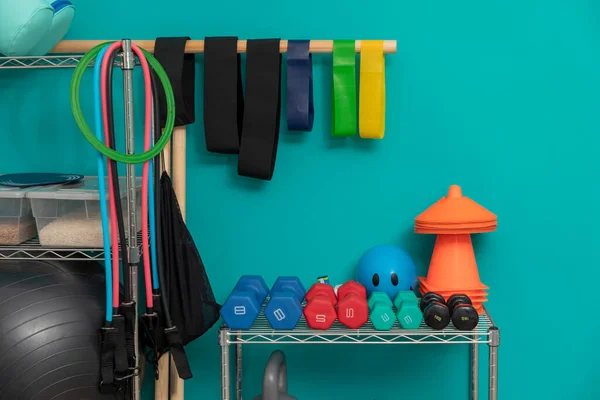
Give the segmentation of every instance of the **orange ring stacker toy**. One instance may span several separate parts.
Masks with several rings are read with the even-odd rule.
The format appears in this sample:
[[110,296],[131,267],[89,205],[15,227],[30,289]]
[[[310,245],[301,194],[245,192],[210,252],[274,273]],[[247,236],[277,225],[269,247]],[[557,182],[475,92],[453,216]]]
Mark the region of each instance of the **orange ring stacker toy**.
[[451,295],[458,293],[465,294],[473,300],[473,306],[479,314],[483,314],[483,303],[487,301],[487,287],[480,280],[470,235],[476,233],[493,232],[497,226],[497,216],[462,194],[461,187],[452,184],[447,196],[441,199],[415,218],[415,232],[422,234],[436,234],[437,238],[430,263],[427,277],[419,277],[421,294],[428,292],[435,292],[443,296],[446,302]]

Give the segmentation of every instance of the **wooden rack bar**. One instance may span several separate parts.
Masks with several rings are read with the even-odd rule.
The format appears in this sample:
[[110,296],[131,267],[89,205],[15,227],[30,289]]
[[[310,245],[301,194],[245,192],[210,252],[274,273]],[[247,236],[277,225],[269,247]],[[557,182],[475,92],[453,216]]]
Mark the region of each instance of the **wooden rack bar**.
[[[58,45],[50,53],[70,53],[74,54],[81,53],[85,53],[93,47],[99,44],[111,40],[65,40],[58,43]],[[333,40],[311,40],[310,49],[310,53],[331,53],[333,50]],[[204,40],[189,40],[186,46],[186,53],[204,53]],[[155,40],[133,40],[132,42],[150,52],[154,52]],[[396,53],[397,40],[384,40],[384,53],[391,54]],[[238,40],[238,52],[242,53],[246,52],[247,40]],[[281,40],[280,50],[283,53],[287,52],[288,40]],[[356,52],[360,54],[361,48],[361,40],[356,40]]]

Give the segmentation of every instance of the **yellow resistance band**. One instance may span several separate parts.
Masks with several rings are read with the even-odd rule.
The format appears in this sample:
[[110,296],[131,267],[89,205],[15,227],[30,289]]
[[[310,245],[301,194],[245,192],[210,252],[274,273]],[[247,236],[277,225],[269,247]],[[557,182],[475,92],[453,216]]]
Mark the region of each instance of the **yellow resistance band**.
[[363,40],[361,44],[359,111],[359,132],[361,138],[381,139],[384,137],[386,100],[385,89],[385,67],[383,49],[383,41],[378,40],[370,41]]

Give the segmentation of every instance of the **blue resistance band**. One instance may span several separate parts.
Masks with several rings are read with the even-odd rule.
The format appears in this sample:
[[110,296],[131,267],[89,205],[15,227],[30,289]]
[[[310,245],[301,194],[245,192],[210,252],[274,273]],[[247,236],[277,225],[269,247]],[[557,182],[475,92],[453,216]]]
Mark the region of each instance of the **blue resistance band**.
[[310,40],[288,40],[287,61],[287,114],[288,130],[293,131],[311,131],[313,126],[314,116],[313,83],[312,56],[309,50],[310,46]]
[[[112,287],[113,282],[112,271],[112,262],[110,241],[107,206],[106,201],[105,174],[104,156],[98,151],[97,160],[98,182],[101,217],[104,246],[105,266],[106,298],[106,322],[112,322],[112,302],[113,298]],[[101,98],[101,64],[109,45],[107,45],[99,53],[94,64],[94,81],[93,85],[94,103],[95,130],[96,138],[103,141],[102,99]]]
[[149,162],[149,180],[148,184],[149,210],[149,223],[150,245],[153,289],[157,290],[160,288],[157,263],[156,240],[156,230],[155,211],[154,188],[154,161],[152,158]]

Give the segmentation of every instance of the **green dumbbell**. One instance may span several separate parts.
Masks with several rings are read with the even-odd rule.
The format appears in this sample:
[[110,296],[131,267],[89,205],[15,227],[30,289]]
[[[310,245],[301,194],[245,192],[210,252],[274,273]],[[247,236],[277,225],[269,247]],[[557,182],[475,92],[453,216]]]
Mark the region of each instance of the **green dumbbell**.
[[390,330],[392,327],[396,318],[392,308],[392,302],[386,292],[373,292],[369,298],[368,302],[370,319],[373,325],[376,330]]
[[397,316],[400,326],[405,329],[418,329],[423,319],[423,315],[420,309],[417,297],[412,291],[400,291],[394,299],[394,305],[397,310]]

